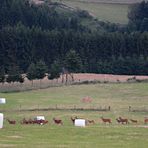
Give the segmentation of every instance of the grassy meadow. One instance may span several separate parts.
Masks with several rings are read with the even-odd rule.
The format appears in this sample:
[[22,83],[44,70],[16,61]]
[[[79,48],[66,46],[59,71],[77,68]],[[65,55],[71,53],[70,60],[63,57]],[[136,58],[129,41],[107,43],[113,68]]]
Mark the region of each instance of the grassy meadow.
[[[15,119],[18,123],[15,125],[10,125],[5,119],[4,124],[4,128],[0,130],[0,147],[12,147],[17,148],[24,147],[33,148],[31,147],[54,148],[89,148],[91,147],[96,148],[100,147],[107,148],[115,148],[119,147],[124,148],[147,148],[148,144],[148,129],[144,123],[144,117],[148,117],[148,112],[129,112],[127,107],[132,106],[132,109],[148,109],[148,83],[113,83],[115,84],[109,83],[111,84],[99,84],[79,85],[75,85],[59,87],[54,87],[50,88],[23,92],[5,93],[0,93],[0,97],[5,97],[7,100],[7,104],[3,105],[0,105],[0,111],[4,110],[4,114],[5,118]],[[69,110],[31,111],[19,111],[20,105],[22,109],[37,108],[35,107],[44,108],[48,108],[48,106],[63,105],[66,107],[70,105],[80,105],[84,107],[102,106],[111,106],[111,111],[104,112],[102,111],[84,111]],[[49,122],[48,124],[44,125],[21,125],[20,122],[25,116],[26,119],[33,118],[38,115],[44,115]],[[73,116],[78,116],[78,117],[92,120],[96,120],[94,125],[89,125],[84,128],[78,127],[74,127],[70,119]],[[130,119],[130,118],[138,120],[138,124],[131,123],[127,125],[118,125],[115,119],[120,116]],[[101,116],[112,119],[112,125],[106,125],[102,122],[100,118]],[[62,126],[56,125],[52,122],[53,117],[62,119],[64,124]],[[86,96],[92,97],[92,103],[86,103],[82,102],[82,98]],[[18,112],[13,110],[18,109]]]
[[[75,0],[77,1],[67,0],[62,0],[62,4],[63,3],[71,7],[76,8],[77,8],[88,11],[91,15],[97,18],[101,21],[108,21],[114,23],[126,24],[128,23],[128,19],[127,16],[128,12],[129,4],[110,3],[96,3],[89,1],[79,1]],[[57,0],[52,0],[55,1],[59,1]]]

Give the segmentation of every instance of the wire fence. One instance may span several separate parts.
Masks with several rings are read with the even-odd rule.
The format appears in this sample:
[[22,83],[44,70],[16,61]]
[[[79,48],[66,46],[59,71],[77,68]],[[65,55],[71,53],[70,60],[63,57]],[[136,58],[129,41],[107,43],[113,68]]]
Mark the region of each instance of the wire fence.
[[87,104],[87,106],[79,105],[63,105],[61,104],[49,105],[45,107],[38,105],[34,105],[36,106],[29,108],[31,107],[26,107],[20,104],[20,105],[15,108],[16,109],[12,108],[10,109],[6,108],[2,108],[1,107],[0,112],[14,112],[12,111],[16,112],[29,111],[53,111],[51,110],[55,111],[58,110],[56,111],[60,110],[63,111],[61,110],[65,111],[63,110],[67,111],[71,110],[72,111],[110,111],[111,109],[111,107],[109,106],[102,106],[92,105],[88,106]]
[[148,106],[138,107],[129,106],[129,112],[148,112]]

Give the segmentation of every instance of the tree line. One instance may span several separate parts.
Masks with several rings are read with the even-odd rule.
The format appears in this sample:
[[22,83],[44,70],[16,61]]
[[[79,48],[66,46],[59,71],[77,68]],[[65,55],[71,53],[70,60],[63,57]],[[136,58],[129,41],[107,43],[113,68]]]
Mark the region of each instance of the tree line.
[[[70,73],[77,72],[102,73],[116,74],[147,75],[148,73],[147,67],[148,65],[148,42],[147,21],[148,2],[143,2],[133,5],[128,15],[130,20],[128,25],[122,26],[98,21],[98,25],[103,27],[103,29],[93,31],[81,24],[81,19],[84,18],[91,17],[85,11],[71,12],[73,15],[66,15],[58,13],[55,8],[56,3],[53,8],[47,3],[38,6],[33,4],[26,0],[6,0],[0,2],[0,77],[1,82],[5,81],[10,82],[16,81],[23,82],[22,73],[26,73],[29,80],[38,79],[42,79],[45,75],[45,73],[49,73],[49,79],[58,78],[62,72]],[[143,16],[136,17],[139,13]],[[7,77],[3,77],[7,75]]]

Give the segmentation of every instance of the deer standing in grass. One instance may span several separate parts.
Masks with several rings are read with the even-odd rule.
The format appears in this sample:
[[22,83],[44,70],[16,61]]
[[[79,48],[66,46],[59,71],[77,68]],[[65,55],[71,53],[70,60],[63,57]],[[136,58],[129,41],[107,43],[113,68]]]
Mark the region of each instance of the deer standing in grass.
[[71,120],[74,125],[76,119],[78,119],[77,116],[75,117],[71,117]]
[[86,120],[87,124],[95,124],[95,121],[93,120]]
[[110,123],[108,124],[112,123],[111,119],[107,118],[105,118],[101,117],[102,121],[105,123]]
[[138,121],[133,119],[131,119],[129,120],[133,123],[138,123]]
[[7,120],[9,123],[10,124],[16,124],[16,121],[15,120],[11,120],[7,118]]
[[148,118],[145,118],[144,121],[145,125],[146,124],[148,123]]
[[120,121],[123,125],[124,123],[127,124],[129,123],[128,120],[128,119],[120,117],[119,118]]
[[54,123],[59,125],[63,125],[63,123],[61,119],[59,119],[53,118]]

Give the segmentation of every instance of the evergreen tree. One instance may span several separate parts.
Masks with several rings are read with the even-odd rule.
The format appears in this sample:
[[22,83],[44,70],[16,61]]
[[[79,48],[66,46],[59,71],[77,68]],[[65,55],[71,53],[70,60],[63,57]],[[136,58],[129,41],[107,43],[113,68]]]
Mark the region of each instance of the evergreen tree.
[[46,73],[48,70],[46,65],[45,62],[44,63],[41,59],[40,61],[36,63],[35,68],[35,77],[36,79],[40,79],[40,89],[41,87],[41,79],[43,79],[44,78]]
[[82,62],[79,56],[76,52],[76,51],[71,49],[66,55],[65,58],[64,65],[67,71],[71,76],[72,77],[72,81],[74,81],[74,78],[72,73],[74,73],[81,72],[82,68]]
[[33,80],[36,79],[36,67],[34,63],[31,63],[28,68],[27,73],[27,77],[31,82],[32,80],[32,86],[33,84]]
[[79,55],[77,54],[75,50],[71,50],[66,54],[64,64],[65,62],[65,67],[70,73],[81,72],[82,66],[82,62]]
[[45,77],[45,73],[49,70],[47,70],[47,65],[46,67],[45,61],[44,63],[41,59],[40,61],[36,63],[35,67],[36,75],[35,73],[36,77],[35,75],[36,79],[43,79]]
[[5,73],[3,65],[1,68],[0,66],[0,83],[4,83],[5,81]]
[[131,6],[131,10],[130,10],[128,15],[129,21],[129,25],[134,29],[138,30],[143,29],[140,31],[144,30],[143,31],[146,29],[147,31],[147,26],[144,25],[147,24],[148,12],[148,2],[142,1],[141,3],[137,3]]
[[58,61],[54,61],[54,62],[51,66],[50,70],[50,74],[48,75],[48,79],[50,79],[59,78],[60,76],[61,71],[61,67]]
[[8,72],[8,75],[6,81],[9,83],[14,82],[12,83],[16,82],[19,82],[20,78],[20,74],[21,76],[19,69],[17,65],[12,65],[14,66],[11,66]]

